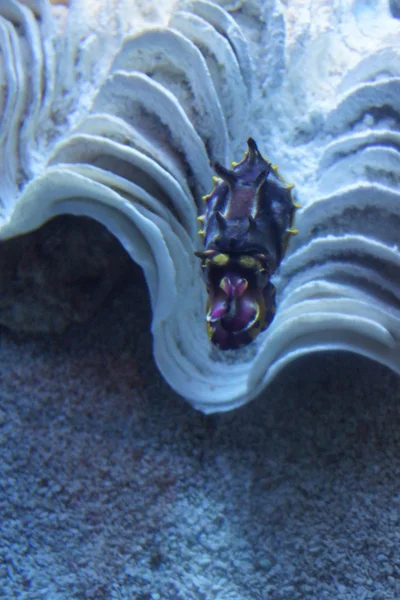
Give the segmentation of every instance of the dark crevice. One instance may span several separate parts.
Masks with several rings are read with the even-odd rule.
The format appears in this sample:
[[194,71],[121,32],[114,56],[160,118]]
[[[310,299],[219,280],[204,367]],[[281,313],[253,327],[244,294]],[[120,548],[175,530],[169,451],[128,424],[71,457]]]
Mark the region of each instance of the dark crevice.
[[338,147],[338,150],[332,153],[327,162],[324,162],[324,157],[322,157],[322,166],[319,167],[319,176],[323,175],[326,170],[342,160],[355,154],[361,152],[370,148],[373,149],[381,148],[394,150],[400,154],[400,146],[392,142],[381,139],[376,139],[373,143],[369,142],[363,143],[345,150],[340,150]]
[[[328,268],[334,267],[335,271],[324,276],[324,280],[331,281],[341,284],[350,283],[364,289],[367,293],[376,292],[376,296],[393,306],[396,309],[400,310],[400,298],[388,290],[383,288],[376,282],[369,280],[364,280],[356,275],[349,275],[349,268],[363,267],[374,271],[382,277],[390,281],[400,281],[400,268],[392,264],[366,254],[361,252],[356,257],[354,251],[350,252],[338,251],[327,260],[326,258],[319,261],[311,261],[305,266],[303,266],[291,272],[290,277],[291,281],[297,275],[303,272],[307,269],[324,265]],[[344,269],[345,264],[348,268]]]
[[[372,116],[374,124],[373,127],[368,129],[380,129],[385,128],[391,131],[400,131],[400,115],[398,111],[394,109],[391,105],[387,104],[378,107],[374,106],[368,106],[352,120],[347,123],[340,126],[337,132],[335,123],[327,129],[326,133],[333,133],[337,134],[338,132],[355,130],[358,126],[363,126],[366,130],[367,128],[364,121],[366,117]],[[385,121],[384,125],[381,124]],[[337,108],[334,112],[337,112]]]
[[1,283],[0,306],[0,325],[13,331],[25,334],[61,333],[73,324],[82,323],[92,318],[101,308],[109,296],[122,285],[136,278],[143,279],[141,269],[135,265],[118,240],[101,224],[91,218],[62,215],[49,221],[35,231],[0,242],[0,279]]
[[343,235],[343,233],[363,235],[370,239],[379,241],[389,246],[398,244],[400,225],[400,217],[381,206],[377,207],[368,206],[358,208],[353,206],[343,210],[341,213],[334,216],[322,218],[316,226],[312,228],[308,238],[313,239],[327,235]]

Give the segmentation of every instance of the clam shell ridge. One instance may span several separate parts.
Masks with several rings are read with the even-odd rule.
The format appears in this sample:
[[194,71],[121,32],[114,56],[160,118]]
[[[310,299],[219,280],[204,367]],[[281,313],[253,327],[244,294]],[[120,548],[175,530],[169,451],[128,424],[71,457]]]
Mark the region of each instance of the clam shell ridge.
[[[56,215],[67,213],[92,217],[108,227],[146,274],[153,312],[154,355],[160,371],[173,388],[205,413],[238,407],[258,394],[285,364],[303,354],[326,349],[350,350],[368,356],[399,372],[400,299],[399,254],[400,196],[399,192],[400,154],[400,27],[392,3],[346,0],[319,7],[307,0],[294,4],[275,1],[223,2],[192,0],[173,6],[148,2],[146,14],[140,11],[141,3],[121,1],[101,4],[86,0],[56,7],[44,0],[2,0],[0,7],[0,137],[0,235],[3,239],[31,231]],[[205,290],[194,251],[200,248],[195,217],[203,210],[201,196],[211,191],[211,160],[227,165],[241,157],[250,134],[270,160],[278,163],[285,180],[296,182],[296,201],[304,206],[296,215],[297,236],[293,237],[275,280],[278,310],[273,325],[248,348],[224,356],[209,344],[205,327]]]

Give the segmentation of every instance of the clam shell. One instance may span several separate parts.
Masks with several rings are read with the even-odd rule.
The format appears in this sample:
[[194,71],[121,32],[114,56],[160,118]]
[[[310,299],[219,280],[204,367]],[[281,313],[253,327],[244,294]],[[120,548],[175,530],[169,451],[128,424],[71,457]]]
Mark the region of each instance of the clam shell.
[[[100,5],[89,0],[54,5],[44,0],[2,0],[0,7],[0,238],[5,239],[32,231],[59,214],[83,215],[98,220],[119,240],[134,261],[143,268],[151,296],[155,361],[168,383],[197,408],[206,412],[230,410],[254,398],[286,364],[304,354],[331,349],[359,352],[400,372],[400,253],[400,154],[400,31],[396,3],[349,1],[320,5],[303,0],[295,3],[183,1],[179,5],[117,1]],[[275,280],[278,310],[273,325],[246,350],[222,354],[209,344],[205,327],[205,295],[199,262],[192,254],[201,247],[196,234],[196,217],[202,210],[201,196],[211,191],[211,160],[226,164],[240,158],[250,134],[273,163],[278,163],[286,180],[296,182],[296,199],[303,207],[296,215],[297,236],[293,237]]]

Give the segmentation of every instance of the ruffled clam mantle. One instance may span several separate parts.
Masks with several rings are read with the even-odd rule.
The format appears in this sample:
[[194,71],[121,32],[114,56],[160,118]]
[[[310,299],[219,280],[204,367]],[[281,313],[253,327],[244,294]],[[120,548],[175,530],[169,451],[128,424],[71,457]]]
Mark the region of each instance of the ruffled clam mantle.
[[[395,18],[398,4],[380,0],[220,1],[191,0],[173,7],[167,2],[70,0],[69,6],[53,6],[45,0],[0,1],[0,177],[1,235],[3,239],[33,230],[57,214],[87,215],[106,225],[145,272],[153,310],[154,355],[160,370],[170,385],[196,407],[206,412],[229,410],[255,397],[288,362],[303,354],[328,349],[343,349],[366,355],[400,372],[400,256],[398,246],[400,238],[400,24]],[[205,292],[194,250],[199,248],[195,216],[202,210],[201,198],[211,187],[210,159],[226,164],[241,157],[249,134],[289,181],[296,182],[297,199],[303,206],[296,216],[299,233],[292,241],[276,280],[279,308],[273,325],[251,347],[235,353],[220,353],[208,342],[204,321]]]

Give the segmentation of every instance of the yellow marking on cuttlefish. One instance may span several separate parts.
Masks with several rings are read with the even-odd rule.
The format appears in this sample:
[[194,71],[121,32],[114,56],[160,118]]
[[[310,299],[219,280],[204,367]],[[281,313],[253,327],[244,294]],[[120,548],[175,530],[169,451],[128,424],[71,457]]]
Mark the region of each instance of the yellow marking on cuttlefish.
[[274,164],[269,163],[271,168],[273,171],[275,175],[279,180],[279,181],[285,185],[286,185],[286,180],[282,177],[278,171],[279,167],[278,164]]
[[216,255],[211,259],[213,264],[217,266],[224,266],[229,263],[230,259],[229,255],[227,254],[221,253]]
[[259,261],[253,257],[244,255],[246,256],[241,256],[239,259],[239,265],[244,268],[255,269],[261,266],[261,265],[260,261]]
[[[292,205],[295,209],[299,209],[302,208],[302,205],[294,201],[293,197],[291,197],[292,201]],[[295,184],[293,183],[289,184],[288,185],[286,188],[290,193],[295,187]]]
[[205,217],[206,216],[202,215],[197,217],[197,221],[200,223],[204,223],[203,222],[205,218]]
[[220,178],[216,176],[212,176],[212,181],[214,185],[215,185],[221,181],[221,179]]
[[232,163],[231,165],[233,169],[242,164],[246,160],[248,156],[248,152],[245,152],[242,160],[238,162],[232,161]]
[[200,229],[200,231],[199,229],[197,233],[204,241],[205,233],[204,231]]
[[294,228],[290,228],[285,231],[288,233],[294,235],[298,233],[298,229]]
[[251,327],[247,330],[247,334],[253,339],[262,331],[265,325],[266,310],[264,301],[260,304],[262,305],[258,304],[257,312]]

